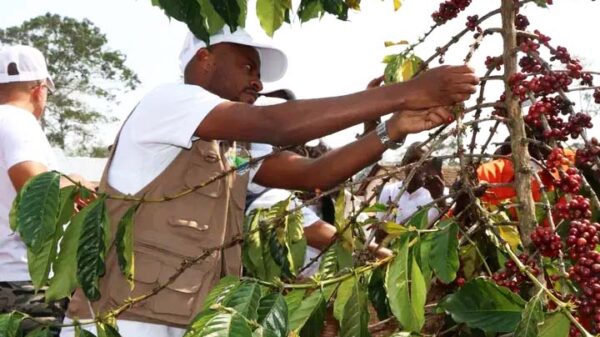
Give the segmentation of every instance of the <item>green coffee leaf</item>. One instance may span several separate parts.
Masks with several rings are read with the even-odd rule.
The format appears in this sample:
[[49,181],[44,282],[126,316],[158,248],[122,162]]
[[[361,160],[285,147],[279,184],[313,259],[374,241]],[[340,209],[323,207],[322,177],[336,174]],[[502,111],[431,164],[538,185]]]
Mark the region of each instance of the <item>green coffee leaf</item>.
[[72,218],[63,235],[60,245],[60,249],[57,257],[54,263],[53,268],[54,275],[50,282],[48,290],[46,292],[46,302],[55,301],[70,296],[78,285],[77,276],[77,254],[83,223],[91,208],[88,206],[83,209]]
[[288,321],[288,308],[284,296],[280,293],[271,293],[260,299],[258,310],[258,323],[266,330],[270,331],[272,336],[279,337],[287,337]]
[[312,19],[323,16],[324,11],[323,6],[321,0],[302,0],[298,9],[297,13],[302,23],[306,22]]
[[353,293],[356,281],[355,277],[351,277],[343,281],[338,288],[336,298],[334,302],[334,309],[333,314],[336,319],[341,322],[344,314],[346,305]]
[[208,309],[215,304],[220,304],[236,287],[240,285],[240,280],[236,277],[231,275],[227,275],[219,280],[219,281],[206,297],[203,306],[203,311]]
[[94,301],[100,298],[99,283],[99,279],[104,275],[105,269],[104,259],[106,252],[106,235],[108,224],[108,218],[106,213],[105,200],[105,196],[94,201],[88,206],[90,209],[87,213],[83,221],[77,251],[77,279],[88,299]]
[[477,328],[487,332],[510,332],[514,331],[521,320],[522,314],[526,303],[523,299],[506,288],[500,287],[493,283],[482,279],[474,279],[466,284],[455,293],[448,296],[441,301],[440,306],[453,316],[452,317],[457,323],[464,323],[473,328]]
[[539,325],[543,322],[544,318],[543,305],[543,297],[541,291],[529,301],[525,307],[522,316],[521,320],[517,326],[513,336],[518,337],[539,337]]
[[210,35],[213,35],[219,31],[224,27],[225,22],[219,14],[212,5],[211,0],[198,0],[200,4],[201,15],[206,19],[206,24],[207,30]]
[[252,332],[243,316],[237,313],[222,312],[214,315],[209,314],[199,321],[192,323],[196,329],[190,330],[186,333],[185,337],[252,337]]
[[210,0],[211,3],[214,9],[230,28],[233,33],[237,28],[239,18],[241,9],[240,8],[237,0]]
[[121,219],[118,225],[115,240],[116,249],[119,267],[123,275],[130,285],[130,289],[134,289],[134,278],[135,268],[133,245],[134,247],[133,234],[134,218],[138,205],[134,205],[128,209]]
[[360,281],[353,278],[351,293],[349,298],[345,305],[343,315],[340,326],[340,337],[371,337],[368,329],[369,317],[368,302],[366,294],[366,288],[362,286]]
[[121,337],[121,336],[117,330],[112,326],[108,324],[98,322],[96,325],[98,337]]
[[416,260],[409,248],[410,235],[406,235],[401,237],[398,243],[399,247],[397,255],[394,259],[388,266],[385,284],[387,291],[389,303],[392,311],[402,326],[406,331],[419,332],[424,324],[424,308],[426,297],[426,292],[425,281]]
[[272,37],[275,31],[280,28],[285,20],[286,14],[291,8],[291,0],[257,0],[256,9],[257,15],[261,26],[268,35]]
[[52,171],[42,173],[30,179],[25,185],[22,190],[20,199],[18,203],[18,208],[16,216],[17,224],[16,228],[21,238],[29,250],[35,254],[40,252],[45,242],[54,235],[59,214],[60,200],[60,190],[59,186],[60,174]]
[[455,280],[459,268],[458,247],[458,225],[452,220],[444,220],[439,225],[440,231],[431,234],[432,240],[431,251],[429,257],[429,263],[438,278],[445,283],[449,283]]
[[571,323],[568,317],[564,313],[560,312],[556,312],[551,314],[546,315],[544,322],[539,328],[539,337],[568,337]]
[[305,292],[307,292],[303,289],[295,289],[286,294],[284,298],[285,299],[288,310],[288,321],[290,321],[292,314],[299,308],[301,303],[304,298]]
[[368,287],[368,295],[371,302],[373,306],[376,311],[379,320],[384,320],[391,317],[392,313],[388,302],[387,295],[385,289],[385,269],[381,268],[378,268],[372,271]]
[[24,337],[52,337],[52,334],[51,334],[49,329],[47,328],[37,328],[32,331],[31,331]]
[[20,326],[23,319],[24,319],[24,315],[18,312],[9,312],[11,313],[0,314],[0,337],[17,337],[21,336]]
[[257,311],[261,295],[261,287],[258,283],[252,282],[244,282],[232,290],[224,302],[225,306],[235,309],[239,313],[248,319],[253,320],[257,320]]
[[[305,325],[309,320],[312,316],[319,317],[324,316],[325,309],[326,305],[326,300],[323,293],[319,290],[316,290],[300,303],[299,307],[295,311],[290,311],[289,330],[299,332]],[[314,325],[313,323],[313,328],[317,328]]]

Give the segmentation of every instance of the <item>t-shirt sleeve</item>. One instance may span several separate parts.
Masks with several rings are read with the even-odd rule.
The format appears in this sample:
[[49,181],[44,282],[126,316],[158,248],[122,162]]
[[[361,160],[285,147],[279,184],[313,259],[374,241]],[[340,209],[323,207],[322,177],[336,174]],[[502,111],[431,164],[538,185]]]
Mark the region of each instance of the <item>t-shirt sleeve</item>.
[[[302,223],[303,227],[307,227],[310,226],[321,219],[318,216],[313,210],[306,206],[305,206],[301,208],[302,217]],[[302,205],[302,201],[296,198],[293,198],[291,203],[289,209],[292,209],[298,207]]]
[[191,147],[195,131],[204,118],[218,105],[226,100],[213,94],[199,86],[182,84],[171,84],[158,87],[145,96],[135,109],[129,121],[133,127],[131,131],[137,142],[151,144],[164,144],[187,148]]
[[[271,153],[273,149],[272,145],[259,143],[252,143],[250,147],[250,155],[252,159],[258,158]],[[253,181],[262,164],[262,161],[260,161],[251,166],[249,174],[249,183],[250,185]]]
[[[384,185],[381,191],[378,199],[378,203],[382,204],[387,205],[391,202],[394,202],[396,198],[401,187],[401,182],[394,182],[392,183],[388,183]],[[383,220],[383,219],[388,212],[377,212],[376,216],[379,220]]]
[[33,116],[29,116],[18,114],[14,114],[9,118],[5,119],[2,124],[2,138],[1,145],[6,167],[9,168],[19,163],[27,161],[32,161],[48,165],[47,159],[49,155],[49,151],[52,151],[44,134],[41,127]]

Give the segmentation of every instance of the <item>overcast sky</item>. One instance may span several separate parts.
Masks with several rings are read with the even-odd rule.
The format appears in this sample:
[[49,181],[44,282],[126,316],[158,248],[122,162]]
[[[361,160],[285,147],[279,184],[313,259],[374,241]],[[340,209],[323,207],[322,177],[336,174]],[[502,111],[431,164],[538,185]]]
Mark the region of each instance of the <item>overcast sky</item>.
[[[289,57],[289,71],[283,80],[265,85],[266,89],[285,87],[294,90],[299,98],[311,98],[346,94],[363,89],[368,81],[382,73],[384,66],[381,61],[386,54],[398,52],[402,49],[384,48],[384,41],[415,40],[432,24],[431,14],[439,5],[439,0],[405,0],[402,8],[394,13],[392,0],[362,0],[362,12],[351,14],[348,22],[341,22],[330,17],[302,25],[296,21],[276,32],[273,42],[286,51]],[[0,0],[0,27],[16,25],[27,19],[49,12],[80,19],[88,18],[107,35],[110,48],[122,51],[127,57],[127,65],[137,72],[143,83],[137,91],[120,96],[121,103],[114,114],[122,119],[146,91],[161,83],[178,81],[179,77],[178,56],[187,28],[179,22],[168,20],[161,10],[150,5],[149,0]],[[552,43],[568,47],[572,54],[582,57],[590,68],[600,71],[600,19],[600,3],[589,0],[555,0],[555,5],[546,10],[530,5],[523,12],[530,17],[531,29],[539,29],[553,38]],[[417,54],[423,58],[429,57],[437,46],[444,44],[464,27],[467,15],[487,13],[498,0],[473,0],[473,4],[459,18],[437,30],[426,43],[417,49]],[[485,41],[472,62],[480,74],[484,71],[483,61],[487,55],[499,55],[501,51],[500,38],[493,37]],[[461,64],[471,40],[470,33],[463,43],[451,49],[446,58],[446,64]],[[351,141],[359,129],[355,128],[328,137],[326,141],[335,146]],[[254,14],[254,1],[250,2],[247,28],[252,34],[263,37]],[[117,125],[102,129],[102,136],[108,144],[114,136]],[[499,94],[492,91],[487,100],[495,100]],[[499,25],[499,20],[492,20],[485,27]]]

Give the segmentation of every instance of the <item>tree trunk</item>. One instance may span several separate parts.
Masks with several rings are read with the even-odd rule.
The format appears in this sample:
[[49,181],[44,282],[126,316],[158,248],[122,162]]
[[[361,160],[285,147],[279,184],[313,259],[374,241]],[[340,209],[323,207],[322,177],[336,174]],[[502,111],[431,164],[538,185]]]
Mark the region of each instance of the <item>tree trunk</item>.
[[519,212],[519,226],[521,239],[524,247],[527,248],[531,243],[530,235],[533,231],[536,225],[535,208],[531,187],[530,156],[528,149],[528,143],[526,139],[525,126],[518,98],[513,95],[509,84],[509,80],[513,74],[517,72],[517,38],[515,24],[515,0],[502,0],[501,8],[504,49],[503,54],[506,103],[506,109],[509,120],[509,129],[511,136],[511,144],[515,175],[515,187],[520,205]]

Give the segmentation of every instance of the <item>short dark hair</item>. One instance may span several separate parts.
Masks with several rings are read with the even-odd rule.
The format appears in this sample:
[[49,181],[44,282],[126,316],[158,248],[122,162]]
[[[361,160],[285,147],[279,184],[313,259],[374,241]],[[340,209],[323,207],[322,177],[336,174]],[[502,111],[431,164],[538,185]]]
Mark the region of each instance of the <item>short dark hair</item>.
[[36,80],[34,81],[13,82],[7,83],[0,83],[0,97],[1,97],[17,92],[27,92],[35,87],[45,82],[41,80]]

